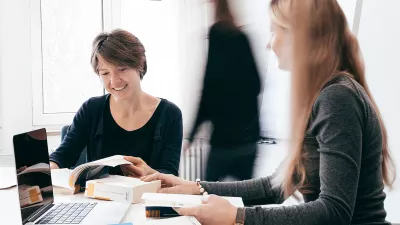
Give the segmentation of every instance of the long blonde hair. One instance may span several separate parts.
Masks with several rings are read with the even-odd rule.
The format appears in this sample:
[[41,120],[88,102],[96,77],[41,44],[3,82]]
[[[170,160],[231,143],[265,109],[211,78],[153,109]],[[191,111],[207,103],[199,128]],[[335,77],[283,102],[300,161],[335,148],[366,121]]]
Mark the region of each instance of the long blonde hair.
[[306,181],[306,173],[304,164],[303,143],[313,104],[324,85],[336,75],[345,73],[357,81],[366,91],[379,118],[382,134],[382,173],[383,181],[387,186],[391,187],[395,179],[395,168],[388,146],[387,132],[379,110],[372,96],[366,81],[364,64],[357,39],[350,31],[345,15],[336,0],[271,0],[270,11],[272,20],[282,26],[289,26],[293,40],[292,88],[291,117],[291,137],[290,154],[277,177],[279,181],[285,196],[290,196],[298,189],[303,187]]

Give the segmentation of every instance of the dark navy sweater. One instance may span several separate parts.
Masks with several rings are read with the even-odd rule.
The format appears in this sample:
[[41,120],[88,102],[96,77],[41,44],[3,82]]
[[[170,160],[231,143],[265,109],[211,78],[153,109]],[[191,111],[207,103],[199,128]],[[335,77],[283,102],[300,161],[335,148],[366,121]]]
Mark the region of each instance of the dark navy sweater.
[[[103,118],[104,107],[106,106],[108,95],[91,98],[83,104],[76,114],[66,136],[57,150],[50,155],[50,160],[54,162],[61,168],[68,168],[74,166],[78,160],[83,149],[87,146],[87,162],[93,161],[107,157],[105,152],[103,143],[104,139]],[[157,123],[153,137],[153,147],[150,161],[146,162],[149,166],[158,171],[164,173],[178,175],[182,142],[183,131],[181,110],[174,104],[164,99],[165,103]],[[118,155],[118,149],[115,149],[115,155]]]

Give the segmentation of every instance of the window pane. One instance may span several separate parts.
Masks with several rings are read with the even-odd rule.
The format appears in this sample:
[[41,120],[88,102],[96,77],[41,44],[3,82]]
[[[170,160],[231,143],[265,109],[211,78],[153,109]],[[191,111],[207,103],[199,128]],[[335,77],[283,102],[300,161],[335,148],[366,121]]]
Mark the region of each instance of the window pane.
[[146,50],[146,54],[148,65],[148,70],[143,80],[142,85],[143,90],[153,95],[169,99],[179,105],[181,96],[180,92],[180,76],[178,64],[178,19],[178,7],[174,7],[178,1],[174,0],[153,1],[135,0],[121,0],[121,28],[130,32],[139,38]]
[[56,1],[52,0],[41,0],[42,41],[43,73],[43,105],[44,113],[55,113],[76,112],[82,103],[90,97],[102,94],[102,87],[98,78],[91,69],[90,60],[92,41],[96,35],[102,31],[102,13],[100,0],[60,0]]
[[345,14],[349,25],[350,29],[352,29],[354,18],[357,1],[358,0],[338,0],[338,2]]

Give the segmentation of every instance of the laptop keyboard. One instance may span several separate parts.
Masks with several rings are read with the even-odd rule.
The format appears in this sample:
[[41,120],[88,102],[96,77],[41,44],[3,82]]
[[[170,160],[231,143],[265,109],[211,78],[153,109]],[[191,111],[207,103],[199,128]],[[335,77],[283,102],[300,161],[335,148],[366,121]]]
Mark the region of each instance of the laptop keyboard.
[[60,204],[56,205],[44,216],[38,221],[34,224],[80,224],[81,222],[95,206],[98,203],[72,203],[68,204]]

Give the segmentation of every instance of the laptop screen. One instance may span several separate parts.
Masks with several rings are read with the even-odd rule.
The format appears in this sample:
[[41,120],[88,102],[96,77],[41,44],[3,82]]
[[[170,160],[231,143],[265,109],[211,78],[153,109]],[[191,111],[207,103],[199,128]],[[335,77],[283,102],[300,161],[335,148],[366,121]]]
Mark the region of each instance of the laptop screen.
[[53,202],[53,190],[50,171],[46,129],[40,129],[16,135],[13,138],[15,161],[17,172],[17,180],[22,219],[24,221],[37,210],[44,206]]

